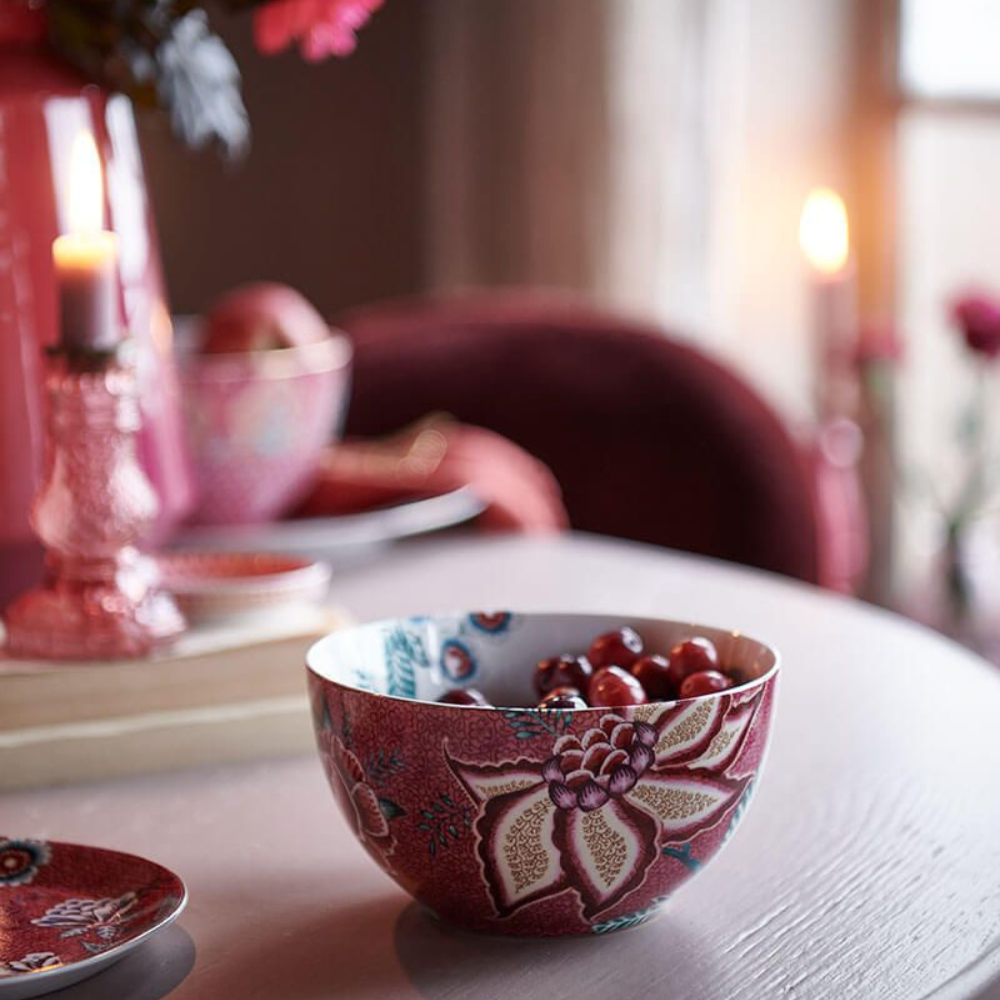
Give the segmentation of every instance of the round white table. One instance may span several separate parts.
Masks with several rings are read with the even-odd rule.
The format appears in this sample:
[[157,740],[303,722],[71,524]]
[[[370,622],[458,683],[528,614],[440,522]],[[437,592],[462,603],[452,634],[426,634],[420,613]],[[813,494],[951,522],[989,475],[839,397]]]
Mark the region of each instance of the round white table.
[[601,938],[528,942],[480,938],[443,929],[421,916],[407,896],[370,862],[339,818],[316,759],[302,757],[13,794],[0,798],[0,830],[129,850],[156,859],[184,876],[191,904],[178,923],[112,970],[61,994],[65,997],[196,998],[450,998],[768,998],[1000,998],[1000,903],[1000,674],[976,657],[926,630],[877,609],[761,573],[627,543],[575,536],[556,539],[458,537],[404,545],[372,566],[337,577],[334,597],[360,619],[457,608],[574,609],[664,616],[735,627],[778,646],[784,661],[774,740],[763,780],[746,820],[727,850],[675,896],[663,917],[647,926]]

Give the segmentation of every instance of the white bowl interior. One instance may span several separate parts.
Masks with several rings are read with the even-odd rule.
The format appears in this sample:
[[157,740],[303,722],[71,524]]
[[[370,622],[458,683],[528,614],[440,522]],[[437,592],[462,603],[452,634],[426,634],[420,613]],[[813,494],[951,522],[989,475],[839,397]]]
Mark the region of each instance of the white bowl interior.
[[433,702],[451,688],[476,687],[495,707],[530,707],[538,702],[533,686],[534,666],[539,660],[564,653],[583,654],[597,635],[629,624],[643,636],[647,652],[666,654],[675,643],[694,636],[707,636],[717,645],[722,665],[734,672],[741,685],[759,682],[778,667],[777,654],[763,643],[738,633],[694,624],[616,615],[551,614],[494,612],[449,614],[380,621],[334,632],[314,645],[307,656],[308,667],[320,677],[353,688],[401,698]]

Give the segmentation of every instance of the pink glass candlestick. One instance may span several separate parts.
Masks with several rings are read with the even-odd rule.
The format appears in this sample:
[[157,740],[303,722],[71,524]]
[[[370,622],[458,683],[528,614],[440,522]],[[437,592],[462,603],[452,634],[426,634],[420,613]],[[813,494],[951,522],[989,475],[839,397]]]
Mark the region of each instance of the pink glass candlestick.
[[17,657],[94,660],[141,656],[183,632],[184,620],[170,596],[158,590],[158,574],[152,561],[139,553],[134,544],[157,513],[157,498],[136,457],[136,437],[140,424],[135,375],[131,365],[102,354],[71,356],[52,354],[46,384],[49,404],[47,465],[43,483],[31,510],[32,525],[46,547],[47,578],[43,586],[20,597],[7,612],[8,652]]

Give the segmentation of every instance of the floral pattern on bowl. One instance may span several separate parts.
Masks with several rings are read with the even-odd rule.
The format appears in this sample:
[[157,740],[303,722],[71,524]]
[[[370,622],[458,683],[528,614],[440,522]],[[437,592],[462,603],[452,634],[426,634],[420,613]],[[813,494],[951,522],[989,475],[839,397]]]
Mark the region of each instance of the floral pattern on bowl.
[[[642,924],[715,855],[742,819],[759,776],[772,714],[778,660],[768,648],[741,635],[677,623],[606,616],[518,615],[506,612],[389,621],[338,632],[310,652],[310,683],[320,755],[338,805],[366,850],[402,886],[442,920],[468,930],[524,936],[601,933]],[[659,649],[693,633],[710,635],[740,674],[740,686],[705,698],[612,709],[461,708],[433,702],[454,684],[474,684],[503,705],[530,704],[533,662],[552,652],[585,648],[590,637],[627,621]]]
[[339,437],[349,393],[352,352],[346,338],[338,334],[325,341],[280,350],[186,357],[181,369],[189,443],[199,498],[192,522],[205,525],[257,524],[279,516],[304,497],[315,477],[321,450]]

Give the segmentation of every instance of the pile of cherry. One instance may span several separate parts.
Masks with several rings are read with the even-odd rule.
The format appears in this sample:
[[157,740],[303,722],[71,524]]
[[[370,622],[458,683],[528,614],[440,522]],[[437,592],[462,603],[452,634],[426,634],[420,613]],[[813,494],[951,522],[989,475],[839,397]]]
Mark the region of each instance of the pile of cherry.
[[[626,626],[596,637],[585,655],[565,654],[540,661],[535,668],[534,686],[541,699],[538,708],[575,709],[591,707],[617,707],[698,697],[727,689],[737,682],[720,663],[715,645],[706,637],[689,638],[675,645],[666,656],[647,653],[642,637],[632,628]],[[489,706],[487,699],[475,688],[449,690],[437,701],[448,704],[471,706]]]

